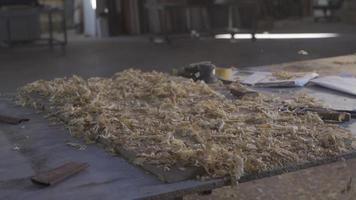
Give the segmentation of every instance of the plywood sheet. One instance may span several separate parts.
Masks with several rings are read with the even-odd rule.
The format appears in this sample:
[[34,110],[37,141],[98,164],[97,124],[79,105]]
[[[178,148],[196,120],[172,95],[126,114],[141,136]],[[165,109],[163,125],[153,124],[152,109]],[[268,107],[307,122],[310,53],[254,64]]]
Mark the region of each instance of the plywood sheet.
[[313,83],[320,86],[334,90],[342,92],[356,96],[356,78],[350,77],[331,76],[327,76],[325,77],[317,78],[317,79],[310,81]]

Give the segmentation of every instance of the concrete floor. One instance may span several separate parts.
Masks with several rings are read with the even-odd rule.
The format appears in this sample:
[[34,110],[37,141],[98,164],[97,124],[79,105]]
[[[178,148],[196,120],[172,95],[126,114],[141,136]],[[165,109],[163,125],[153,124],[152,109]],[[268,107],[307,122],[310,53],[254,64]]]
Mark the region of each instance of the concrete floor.
[[[149,70],[169,71],[173,68],[185,65],[194,62],[208,60],[212,61],[219,66],[232,66],[241,67],[267,65],[287,62],[348,54],[356,52],[356,26],[326,23],[315,24],[310,22],[287,22],[276,23],[274,32],[328,32],[341,33],[340,37],[327,39],[277,40],[260,40],[254,43],[249,40],[242,40],[232,43],[228,40],[217,40],[206,38],[198,40],[184,39],[173,40],[170,45],[150,43],[146,37],[126,37],[98,40],[73,36],[71,37],[64,56],[58,48],[51,52],[47,47],[30,47],[0,48],[0,92],[13,92],[19,87],[29,82],[39,79],[49,79],[77,74],[85,77],[96,76],[108,76],[123,69],[133,67]],[[305,50],[309,52],[308,56],[299,55],[298,50]]]
[[311,168],[281,175],[262,179],[241,184],[234,187],[226,187],[215,190],[212,194],[207,196],[191,195],[184,198],[186,200],[354,200],[356,193],[356,185],[355,181],[356,173],[354,169],[356,165],[356,159],[343,161],[318,167]]

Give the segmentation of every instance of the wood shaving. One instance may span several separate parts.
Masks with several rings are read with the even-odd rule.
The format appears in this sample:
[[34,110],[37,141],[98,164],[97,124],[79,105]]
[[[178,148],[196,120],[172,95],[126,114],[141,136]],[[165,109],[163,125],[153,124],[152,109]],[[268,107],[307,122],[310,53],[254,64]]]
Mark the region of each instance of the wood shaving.
[[275,72],[272,74],[274,78],[275,77],[278,80],[289,80],[296,77],[295,76],[293,73],[292,73],[284,71],[277,71],[279,72]]
[[234,180],[238,180],[245,173],[251,174],[269,170],[279,167],[321,159],[351,151],[351,145],[354,140],[349,131],[332,124],[325,124],[316,113],[308,113],[302,117],[289,112],[280,112],[279,108],[286,104],[301,106],[308,103],[315,104],[307,96],[295,98],[288,101],[283,101],[273,96],[261,95],[255,98],[248,98],[239,100],[226,98],[203,82],[198,82],[157,72],[142,72],[138,70],[126,70],[108,78],[92,78],[86,79],[76,76],[68,78],[60,78],[49,81],[40,80],[25,86],[18,91],[18,102],[24,106],[32,106],[40,110],[44,108],[37,95],[43,98],[50,104],[45,107],[50,116],[65,124],[73,136],[80,137],[92,142],[105,142],[110,148],[115,149],[119,148],[136,153],[138,158],[133,162],[139,165],[151,164],[166,170],[177,166],[181,168],[198,167],[204,169],[206,176],[211,178],[229,176]]

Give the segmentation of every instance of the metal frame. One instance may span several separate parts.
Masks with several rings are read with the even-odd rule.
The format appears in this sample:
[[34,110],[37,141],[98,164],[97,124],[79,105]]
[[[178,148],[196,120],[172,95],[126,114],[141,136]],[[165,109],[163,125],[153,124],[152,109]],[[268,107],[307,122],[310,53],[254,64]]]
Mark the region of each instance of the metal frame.
[[[39,7],[39,10],[40,14],[47,14],[48,23],[49,31],[48,29],[49,37],[47,38],[40,38],[36,40],[35,40],[31,43],[26,43],[26,45],[35,46],[44,46],[48,45],[52,50],[54,46],[59,46],[63,48],[67,45],[68,41],[67,31],[66,24],[65,9],[56,8],[48,7],[44,7],[46,6],[42,7]],[[61,30],[63,37],[61,40],[54,38],[53,21],[53,16],[55,13],[59,13],[61,17]],[[11,32],[11,24],[9,19],[7,17],[6,22],[7,36],[8,36],[7,40],[3,41],[10,47],[16,46],[19,45],[24,45],[15,43],[12,41]]]
[[[61,46],[63,47],[67,45],[68,39],[66,25],[65,9],[53,8],[45,8],[41,11],[44,13],[47,13],[48,19],[48,23],[49,31],[48,29],[49,34],[49,38],[43,40],[48,40],[48,46],[49,44],[50,48],[53,48],[53,46]],[[56,13],[60,13],[62,19],[61,23],[61,27],[63,36],[63,40],[58,40],[54,38],[53,33],[53,14]]]
[[[334,21],[339,21],[339,19],[336,15],[335,17],[335,11],[341,8],[344,2],[344,0],[328,0],[327,5],[322,5],[314,4],[313,6],[313,10],[316,11],[318,10],[323,12],[323,16],[315,17],[314,16],[314,21],[317,22],[321,19],[326,19],[327,21],[331,21],[336,20]],[[328,15],[328,12],[330,12],[330,15]]]

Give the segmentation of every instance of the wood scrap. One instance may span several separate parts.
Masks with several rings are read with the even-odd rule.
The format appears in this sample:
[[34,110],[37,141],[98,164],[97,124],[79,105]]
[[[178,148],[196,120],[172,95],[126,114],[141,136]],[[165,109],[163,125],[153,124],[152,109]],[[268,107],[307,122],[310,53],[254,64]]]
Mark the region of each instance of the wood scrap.
[[69,162],[67,163],[62,165],[58,167],[51,170],[34,175],[31,179],[33,183],[42,185],[47,186],[51,186],[56,184],[80,172],[84,170],[90,166],[86,163],[73,162]]
[[351,120],[351,114],[346,112],[340,112],[328,109],[318,108],[307,108],[306,111],[312,112],[316,112],[320,117],[322,120],[332,122],[340,123],[347,122]]
[[0,123],[4,123],[8,124],[17,125],[23,122],[26,122],[30,120],[26,118],[18,118],[10,116],[0,115]]
[[319,117],[326,122],[335,123],[341,123],[350,121],[352,116],[351,113],[344,111],[339,111],[331,109],[319,107],[286,107],[284,108],[280,108],[281,111],[285,111],[295,113],[299,115],[304,115],[308,113],[306,112],[310,112],[318,114]]

